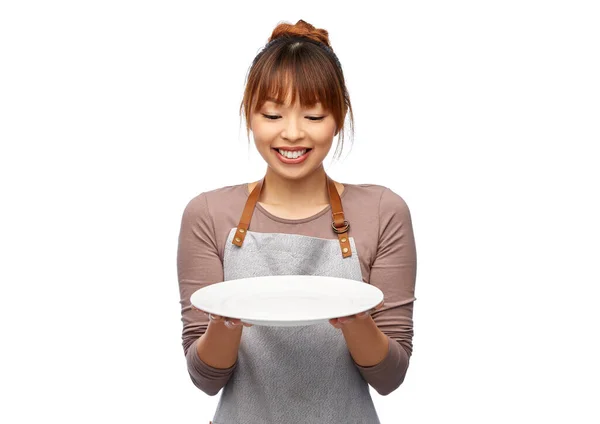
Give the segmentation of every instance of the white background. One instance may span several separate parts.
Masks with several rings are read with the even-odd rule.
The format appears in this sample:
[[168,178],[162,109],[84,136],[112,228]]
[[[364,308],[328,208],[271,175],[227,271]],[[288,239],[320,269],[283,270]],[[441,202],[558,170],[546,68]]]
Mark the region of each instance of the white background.
[[176,246],[182,212],[188,201],[202,191],[259,179],[266,168],[253,146],[249,148],[238,112],[248,68],[278,22],[304,20],[327,31],[344,69],[356,119],[355,143],[339,163],[326,162],[326,170],[339,182],[385,184],[403,197],[411,209],[418,253],[414,350],[405,383],[387,398],[372,392],[383,423],[600,423],[598,380],[599,195],[600,89],[600,15],[592,1],[322,2],[204,2],[108,1],[2,2],[0,9],[1,336],[0,382],[2,393],[2,423],[60,422],[65,423],[209,423],[218,399],[196,390],[188,376],[183,355],[176,264]]

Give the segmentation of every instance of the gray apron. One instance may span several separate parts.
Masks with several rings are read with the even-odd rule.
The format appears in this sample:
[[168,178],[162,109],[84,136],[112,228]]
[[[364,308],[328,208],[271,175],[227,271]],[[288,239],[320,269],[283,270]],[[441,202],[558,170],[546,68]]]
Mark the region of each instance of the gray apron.
[[[334,328],[328,321],[307,326],[291,327],[259,326],[245,327],[242,332],[236,369],[223,389],[212,424],[380,424],[370,395],[368,385],[359,372],[350,355],[341,330]],[[273,275],[317,275],[346,278],[363,281],[354,239],[348,235],[349,225],[344,218],[340,197],[332,180],[327,176],[328,191],[332,210],[332,232],[337,238],[325,239],[295,234],[249,232],[250,221],[264,183],[264,177],[249,195],[239,226],[231,229],[224,250],[224,280]]]

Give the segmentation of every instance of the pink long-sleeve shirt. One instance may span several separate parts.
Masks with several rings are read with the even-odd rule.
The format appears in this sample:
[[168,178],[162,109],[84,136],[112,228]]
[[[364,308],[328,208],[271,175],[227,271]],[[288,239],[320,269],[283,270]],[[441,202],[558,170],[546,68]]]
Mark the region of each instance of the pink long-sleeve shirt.
[[[354,240],[363,281],[381,289],[384,294],[384,307],[372,314],[375,323],[388,338],[389,344],[388,354],[382,362],[371,367],[355,366],[366,382],[382,395],[390,393],[402,383],[406,375],[413,347],[413,305],[415,300],[416,250],[410,211],[402,197],[384,186],[369,184],[345,184],[341,197],[345,215],[351,226],[350,235]],[[214,368],[201,361],[196,350],[196,343],[208,327],[208,317],[191,309],[190,296],[198,289],[224,280],[223,260],[228,236],[237,225],[249,193],[247,184],[239,184],[201,193],[189,201],[183,213],[178,243],[177,266],[183,327],[182,340],[189,374],[194,384],[207,394],[214,395],[229,382],[239,363],[227,369]],[[259,202],[255,209],[249,230],[259,233],[297,234],[322,239],[338,239],[331,229],[331,207],[305,219],[285,219],[272,215]]]

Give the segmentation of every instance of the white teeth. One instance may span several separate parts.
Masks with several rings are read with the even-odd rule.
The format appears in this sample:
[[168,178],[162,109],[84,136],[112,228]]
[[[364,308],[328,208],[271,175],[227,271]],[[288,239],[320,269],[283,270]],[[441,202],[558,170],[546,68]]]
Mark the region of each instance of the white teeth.
[[293,152],[287,151],[280,149],[278,149],[278,150],[282,156],[286,156],[284,157],[291,159],[295,159],[305,154],[307,150],[305,149],[298,151]]

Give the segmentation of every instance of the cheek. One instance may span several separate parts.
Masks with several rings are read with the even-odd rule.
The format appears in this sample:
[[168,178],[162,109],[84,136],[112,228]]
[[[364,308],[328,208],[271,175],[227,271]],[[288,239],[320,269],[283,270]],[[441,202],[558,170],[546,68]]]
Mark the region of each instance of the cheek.
[[262,145],[267,144],[272,136],[272,129],[262,123],[258,121],[253,121],[250,127],[252,132],[255,143],[257,147],[261,147]]
[[332,139],[335,135],[336,131],[336,124],[334,119],[330,117],[330,119],[326,120],[328,121],[322,125],[319,130],[322,138]]
[[332,144],[335,133],[335,124],[331,125],[327,125],[322,126],[319,130],[314,133],[314,139],[320,146],[327,147]]
[[272,137],[278,133],[277,128],[275,125],[269,125],[265,123],[261,123],[263,124],[257,125],[257,132],[262,135],[263,138],[267,138]]

